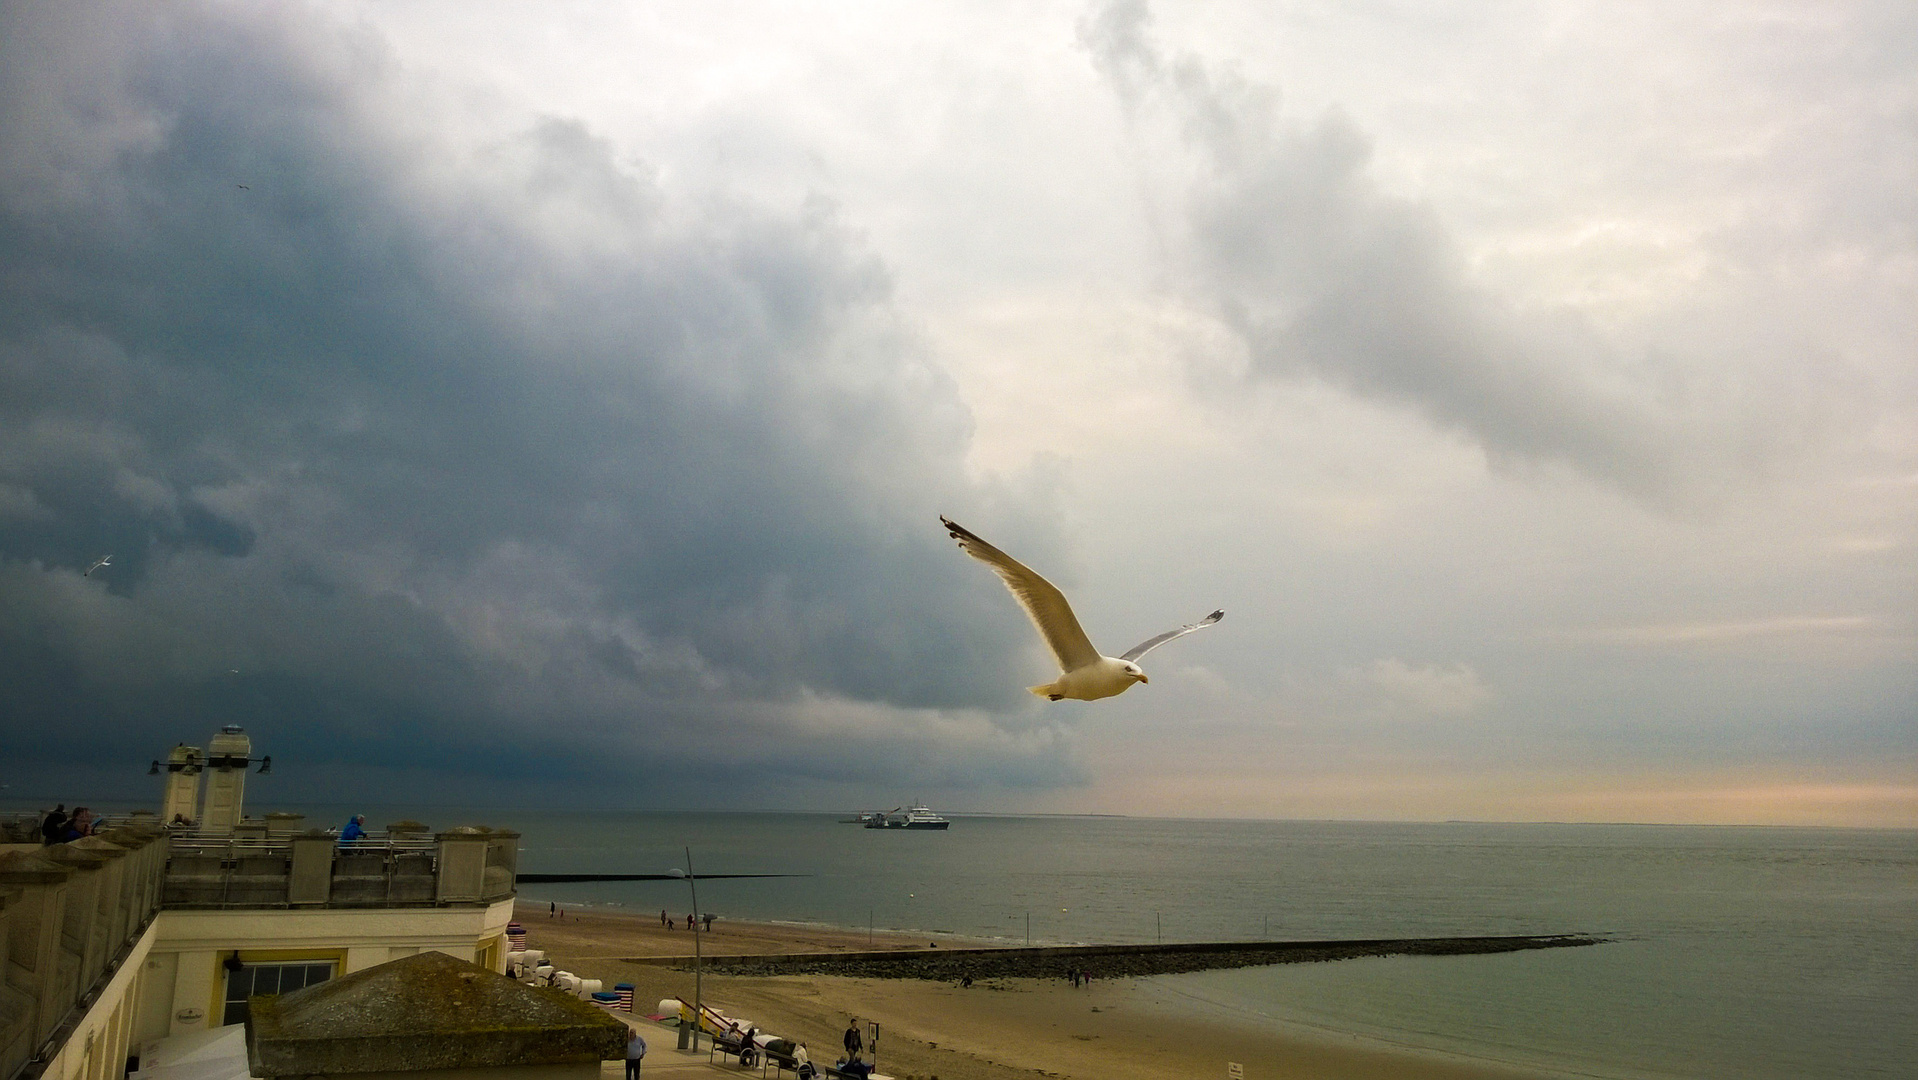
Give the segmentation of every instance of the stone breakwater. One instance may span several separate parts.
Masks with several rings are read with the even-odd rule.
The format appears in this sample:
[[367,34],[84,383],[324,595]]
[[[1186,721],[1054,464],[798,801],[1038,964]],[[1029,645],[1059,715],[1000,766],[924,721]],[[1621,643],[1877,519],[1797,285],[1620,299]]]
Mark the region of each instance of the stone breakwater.
[[[1002,978],[1066,978],[1074,971],[1086,972],[1097,978],[1132,977],[1290,963],[1324,962],[1370,956],[1486,954],[1537,949],[1597,945],[1610,939],[1582,934],[1560,935],[1419,938],[1339,941],[1186,943],[1166,945],[1105,945],[1017,948],[896,950],[892,951],[711,956],[702,960],[705,971],[743,976],[830,975],[871,978],[906,978],[939,981]],[[692,956],[625,958],[628,963],[692,968]]]

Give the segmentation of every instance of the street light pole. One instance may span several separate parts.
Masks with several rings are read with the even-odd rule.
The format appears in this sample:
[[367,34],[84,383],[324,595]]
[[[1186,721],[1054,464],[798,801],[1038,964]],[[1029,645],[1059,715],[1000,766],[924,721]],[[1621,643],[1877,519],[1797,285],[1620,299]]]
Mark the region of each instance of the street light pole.
[[697,900],[696,880],[689,846],[685,850],[687,861],[687,878],[691,894],[694,918],[693,933],[695,944],[695,1008],[696,1012],[695,1029],[703,1016],[703,1003],[701,995],[701,977],[703,960],[699,929],[699,910]]
[[[676,868],[668,872],[670,876],[685,878],[690,886],[693,910],[689,928],[693,931],[695,946],[695,1016],[693,1022],[693,1050],[697,1051],[698,1030],[703,1018],[703,1000],[701,983],[703,962],[703,952],[700,939],[696,881],[689,846],[685,849],[687,869],[682,872]],[[682,1042],[681,1049],[685,1048]]]

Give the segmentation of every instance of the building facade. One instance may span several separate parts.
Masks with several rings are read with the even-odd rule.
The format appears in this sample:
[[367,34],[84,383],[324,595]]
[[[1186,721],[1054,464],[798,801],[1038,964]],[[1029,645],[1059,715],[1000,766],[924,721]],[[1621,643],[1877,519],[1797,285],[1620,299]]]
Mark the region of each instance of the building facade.
[[[349,844],[318,830],[296,831],[297,815],[273,815],[273,826],[241,817],[237,784],[227,784],[214,801],[221,832],[161,828],[154,819],[52,846],[12,845],[0,856],[0,940],[6,947],[5,979],[0,981],[0,1080],[120,1080],[143,1048],[163,1039],[242,1022],[249,996],[296,989],[428,950],[503,972],[515,887],[518,834],[470,826],[434,833],[409,822]],[[247,751],[223,745],[227,757]],[[169,806],[180,798],[169,784]]]

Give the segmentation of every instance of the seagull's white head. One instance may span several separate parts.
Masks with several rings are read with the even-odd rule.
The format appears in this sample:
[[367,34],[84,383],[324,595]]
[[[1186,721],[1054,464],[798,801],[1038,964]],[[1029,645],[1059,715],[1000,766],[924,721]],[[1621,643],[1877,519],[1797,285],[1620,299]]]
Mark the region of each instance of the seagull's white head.
[[1149,684],[1149,680],[1143,671],[1136,664],[1129,662],[1125,662],[1123,668],[1125,675],[1143,684]]

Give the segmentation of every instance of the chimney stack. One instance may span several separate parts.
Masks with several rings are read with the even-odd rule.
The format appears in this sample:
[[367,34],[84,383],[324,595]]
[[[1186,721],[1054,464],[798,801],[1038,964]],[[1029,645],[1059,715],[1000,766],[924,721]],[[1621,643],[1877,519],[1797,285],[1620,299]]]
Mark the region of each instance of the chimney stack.
[[163,825],[173,824],[177,819],[190,823],[195,821],[199,795],[200,775],[205,760],[199,748],[180,743],[170,753],[166,768],[168,776],[160,819]]
[[250,740],[239,725],[227,725],[209,743],[206,767],[210,770],[199,826],[202,832],[215,835],[230,835],[242,816],[245,777],[250,760]]

